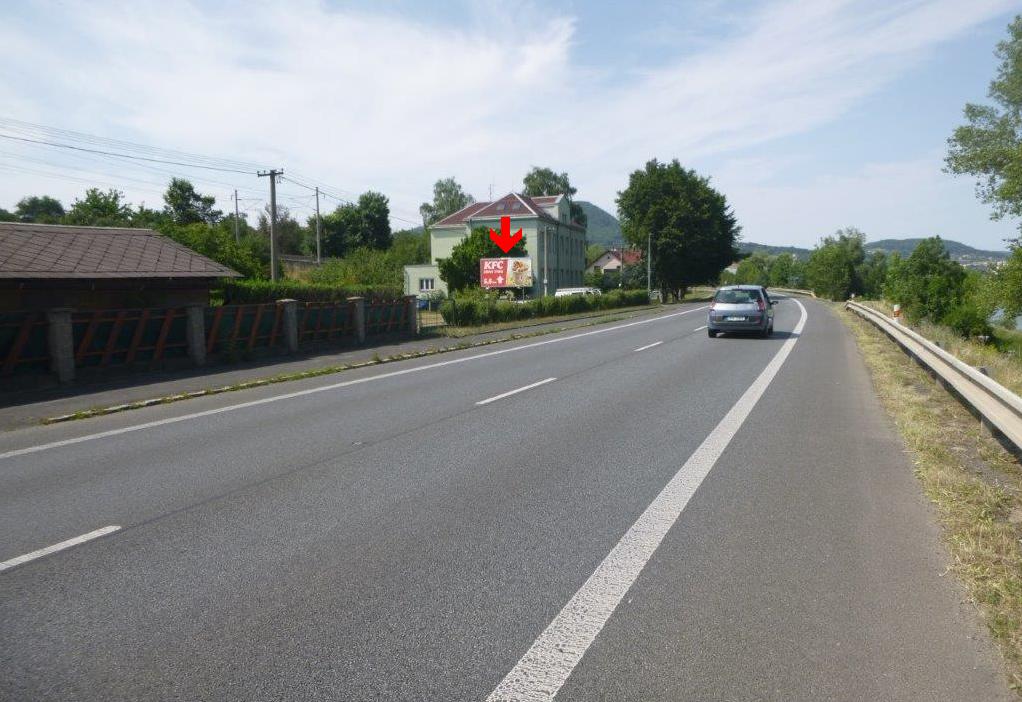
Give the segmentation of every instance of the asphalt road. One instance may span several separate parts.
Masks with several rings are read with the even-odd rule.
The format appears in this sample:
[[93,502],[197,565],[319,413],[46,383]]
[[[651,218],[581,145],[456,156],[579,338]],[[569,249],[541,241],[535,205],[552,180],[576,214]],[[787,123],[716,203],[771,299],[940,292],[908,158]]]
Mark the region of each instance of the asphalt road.
[[[824,307],[812,301],[783,300],[777,309],[775,338],[706,338],[702,308],[689,304],[674,314],[81,421],[9,432],[0,441],[0,700],[16,700],[623,700],[1012,700],[989,640],[947,569],[935,522],[846,330]],[[28,560],[21,557],[107,526],[110,533]]]

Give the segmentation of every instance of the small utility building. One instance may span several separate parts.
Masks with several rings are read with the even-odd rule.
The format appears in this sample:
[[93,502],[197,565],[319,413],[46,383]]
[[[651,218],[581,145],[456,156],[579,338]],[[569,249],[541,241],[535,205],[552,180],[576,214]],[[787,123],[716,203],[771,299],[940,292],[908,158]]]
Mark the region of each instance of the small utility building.
[[210,289],[220,277],[239,277],[238,273],[152,230],[143,229],[32,224],[0,222],[0,311],[70,308],[80,310],[155,307],[179,307],[193,304],[208,305]]

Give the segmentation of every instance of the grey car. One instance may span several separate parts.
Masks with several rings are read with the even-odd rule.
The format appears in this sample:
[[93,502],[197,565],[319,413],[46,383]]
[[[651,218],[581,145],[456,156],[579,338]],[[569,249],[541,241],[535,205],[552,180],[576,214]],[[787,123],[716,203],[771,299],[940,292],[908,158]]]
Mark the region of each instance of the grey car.
[[755,333],[763,337],[769,336],[773,331],[774,312],[772,308],[777,302],[771,300],[765,288],[754,285],[723,286],[717,290],[711,303],[707,319],[707,330],[709,338],[714,338],[721,332],[738,332]]

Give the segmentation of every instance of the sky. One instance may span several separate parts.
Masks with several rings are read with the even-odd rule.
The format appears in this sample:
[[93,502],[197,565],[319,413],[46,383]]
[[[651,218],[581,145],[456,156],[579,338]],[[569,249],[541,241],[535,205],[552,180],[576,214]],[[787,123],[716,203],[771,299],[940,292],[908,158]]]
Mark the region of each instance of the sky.
[[[280,168],[300,182],[327,186],[324,210],[371,188],[389,196],[394,228],[413,227],[436,179],[453,176],[478,200],[516,190],[532,165],[568,172],[580,198],[616,213],[615,199],[631,173],[653,158],[678,161],[708,177],[733,205],[746,241],[808,247],[839,228],[857,226],[870,240],[938,235],[982,248],[998,249],[1018,233],[1018,221],[990,221],[990,208],[976,199],[973,179],[942,172],[947,142],[967,102],[983,102],[998,65],[992,51],[1022,3],[1003,0],[701,0],[632,3],[565,1],[360,2],[96,2],[12,2],[0,4],[0,135],[52,135],[68,130],[104,138],[243,163],[239,173],[131,161],[0,138],[0,206],[10,209],[26,194],[50,194],[69,204],[90,185],[118,188],[132,201],[158,207],[169,177],[186,176],[228,210],[234,188],[250,219],[266,203],[269,183],[252,172],[257,168]],[[301,218],[313,213],[314,194],[287,180],[279,185],[280,202]]]

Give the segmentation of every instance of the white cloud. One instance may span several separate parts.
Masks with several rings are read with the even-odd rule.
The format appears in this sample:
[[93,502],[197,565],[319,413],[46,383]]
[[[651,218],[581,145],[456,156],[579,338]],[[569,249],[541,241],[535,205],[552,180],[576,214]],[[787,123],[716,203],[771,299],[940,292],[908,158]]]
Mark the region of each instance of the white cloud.
[[[704,161],[829,123],[943,42],[1012,7],[1010,0],[865,2],[838,0],[769,2],[739,23],[738,35],[700,44],[697,52],[619,84],[609,66],[604,73],[583,70],[571,60],[576,20],[530,5],[482,4],[463,22],[450,25],[338,8],[307,0],[283,4],[260,2],[210,7],[178,2],[92,3],[40,6],[50,30],[33,33],[17,22],[0,22],[0,61],[25,71],[20,79],[0,75],[0,86],[15,117],[154,144],[256,162],[309,174],[352,194],[371,188],[387,193],[397,215],[413,219],[436,178],[453,174],[479,197],[493,178],[499,192],[517,184],[529,165],[548,165],[570,173],[584,196],[610,208],[629,171],[653,156]],[[29,178],[0,182],[0,203],[8,203],[40,183]],[[266,184],[240,176],[223,176],[259,190]],[[208,185],[222,199],[227,188]],[[124,183],[129,196],[138,184]],[[81,192],[76,182],[64,192]]]

